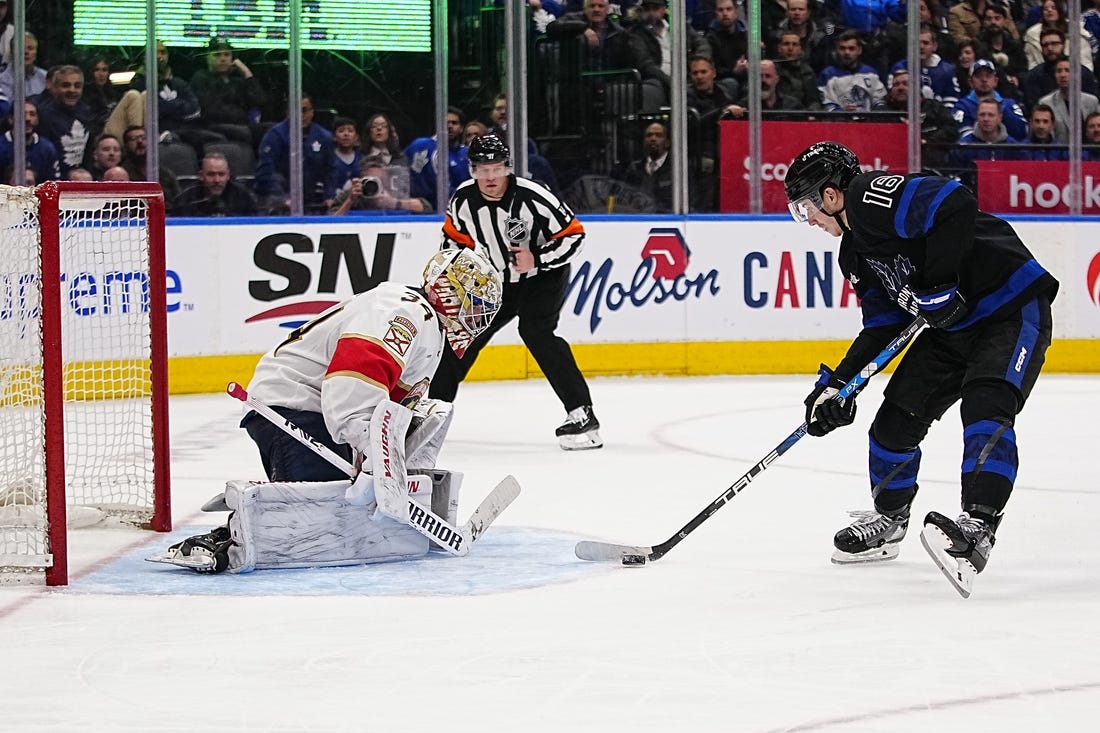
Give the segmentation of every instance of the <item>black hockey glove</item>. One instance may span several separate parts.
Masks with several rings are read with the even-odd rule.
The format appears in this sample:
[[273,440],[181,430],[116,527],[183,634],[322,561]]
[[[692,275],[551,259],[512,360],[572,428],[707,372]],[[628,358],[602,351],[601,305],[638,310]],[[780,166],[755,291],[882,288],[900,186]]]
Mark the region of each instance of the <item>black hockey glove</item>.
[[947,329],[960,321],[969,313],[969,308],[964,297],[957,289],[956,285],[950,284],[914,291],[914,298],[920,313],[932,327]]
[[837,428],[849,425],[854,421],[856,410],[855,394],[843,400],[835,397],[846,382],[833,375],[832,370],[825,365],[821,364],[814,390],[805,398],[807,431],[811,435],[817,437],[823,436]]

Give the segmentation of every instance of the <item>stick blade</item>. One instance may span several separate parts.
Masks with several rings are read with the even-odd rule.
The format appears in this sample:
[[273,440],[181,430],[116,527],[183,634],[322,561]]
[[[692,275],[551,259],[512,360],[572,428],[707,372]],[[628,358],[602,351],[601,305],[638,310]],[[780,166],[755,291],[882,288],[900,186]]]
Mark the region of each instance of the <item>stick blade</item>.
[[625,556],[639,556],[648,557],[653,551],[652,547],[633,546],[591,541],[580,541],[575,547],[575,554],[579,559],[597,562],[621,562]]
[[465,525],[468,530],[471,543],[475,542],[495,520],[520,494],[521,488],[517,480],[512,475],[508,475],[498,483],[482,503],[477,508]]

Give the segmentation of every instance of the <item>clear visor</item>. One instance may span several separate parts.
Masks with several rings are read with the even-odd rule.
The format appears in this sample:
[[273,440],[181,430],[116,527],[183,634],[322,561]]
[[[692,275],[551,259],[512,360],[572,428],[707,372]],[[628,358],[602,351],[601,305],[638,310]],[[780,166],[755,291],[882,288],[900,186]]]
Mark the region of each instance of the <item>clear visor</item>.
[[490,162],[486,163],[471,164],[470,168],[471,176],[475,179],[487,179],[502,178],[508,176],[512,171],[511,166],[503,162]]
[[800,223],[806,223],[817,214],[823,213],[821,209],[821,203],[819,199],[815,201],[813,197],[805,197],[796,201],[792,201],[788,205],[789,210],[794,220]]

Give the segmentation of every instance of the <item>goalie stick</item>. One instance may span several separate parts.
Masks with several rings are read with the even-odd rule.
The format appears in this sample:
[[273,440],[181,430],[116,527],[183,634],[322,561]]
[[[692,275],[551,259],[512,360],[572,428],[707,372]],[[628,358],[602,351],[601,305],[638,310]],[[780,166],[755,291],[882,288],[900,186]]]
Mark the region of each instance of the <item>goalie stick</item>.
[[[475,510],[467,522],[459,528],[453,526],[427,508],[409,498],[409,525],[450,554],[457,556],[466,556],[471,546],[520,493],[520,486],[513,476],[508,475],[496,486]],[[227,393],[243,403],[352,478],[356,476],[356,470],[350,463],[314,438],[301,428],[258,399],[250,395],[245,388],[234,382],[227,384]]]
[[[590,561],[616,561],[629,566],[637,566],[660,559],[755,479],[762,472],[807,434],[808,423],[803,422],[800,426],[670,538],[654,546],[634,546],[592,541],[581,541],[574,547],[577,558]],[[840,400],[845,399],[859,391],[871,377],[889,363],[926,324],[924,317],[917,317],[832,398]]]

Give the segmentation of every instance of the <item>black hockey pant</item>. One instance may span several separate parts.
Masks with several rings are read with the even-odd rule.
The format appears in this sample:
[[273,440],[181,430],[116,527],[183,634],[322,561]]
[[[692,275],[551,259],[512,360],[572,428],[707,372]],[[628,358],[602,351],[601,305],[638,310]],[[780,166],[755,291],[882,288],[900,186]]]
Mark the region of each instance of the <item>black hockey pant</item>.
[[1016,477],[1018,461],[1014,424],[1039,376],[1051,340],[1052,324],[1049,298],[1042,296],[1004,319],[981,323],[956,333],[933,328],[921,334],[905,354],[885,390],[884,399],[869,434],[869,473],[876,509],[890,513],[908,506],[917,490],[917,476],[921,457],[920,444],[932,423],[959,400],[963,429],[963,456],[961,468],[961,505],[979,505],[999,513],[1006,506]]

